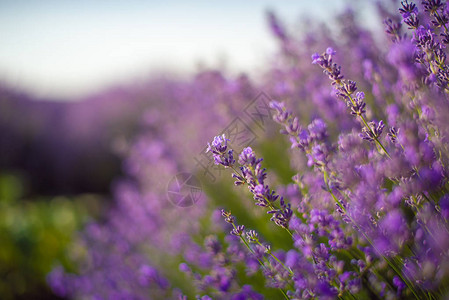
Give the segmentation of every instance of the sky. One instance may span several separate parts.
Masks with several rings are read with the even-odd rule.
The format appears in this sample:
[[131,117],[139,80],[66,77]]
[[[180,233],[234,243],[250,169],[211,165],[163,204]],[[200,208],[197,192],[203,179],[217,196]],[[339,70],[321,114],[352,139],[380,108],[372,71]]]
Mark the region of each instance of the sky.
[[245,0],[212,1],[200,0],[185,1],[175,0],[159,1],[149,0],[145,1],[131,0],[126,1],[108,0],[39,0],[0,0],[0,81],[5,82],[11,87],[25,90],[37,97],[57,99],[78,99],[117,83],[147,78],[151,74],[162,72],[192,74],[201,67],[217,67],[225,65],[230,72],[240,72],[261,69],[266,58],[276,50],[276,43],[269,32],[265,17],[267,9],[274,10],[286,24],[295,24],[303,13],[321,18],[343,8],[344,1],[334,0]]

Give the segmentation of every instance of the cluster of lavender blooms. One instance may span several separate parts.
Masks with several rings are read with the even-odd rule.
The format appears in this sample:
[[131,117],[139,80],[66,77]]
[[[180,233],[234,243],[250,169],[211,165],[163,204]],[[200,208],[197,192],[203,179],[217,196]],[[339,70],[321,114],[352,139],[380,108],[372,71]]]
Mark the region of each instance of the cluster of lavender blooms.
[[[234,169],[236,171],[232,175],[236,180],[234,185],[239,185],[248,184],[248,187],[254,198],[255,205],[269,209],[268,213],[274,216],[270,219],[277,225],[287,229],[289,221],[292,215],[290,204],[286,204],[282,197],[278,195],[265,184],[265,180],[267,175],[266,169],[261,167],[262,158],[257,159],[253,151],[250,147],[245,148],[239,156],[238,160],[240,172],[236,170],[235,160],[232,149],[228,150],[227,142],[230,141],[224,134],[221,136],[216,136],[211,144],[208,144],[207,152],[212,152],[214,158],[215,164]],[[279,208],[276,203],[279,198]]]
[[[307,168],[302,168],[291,180],[297,184],[301,200],[288,212],[289,222],[282,226],[291,234],[293,245],[279,262],[284,268],[279,268],[276,275],[266,275],[267,281],[274,279],[286,299],[354,299],[379,298],[442,299],[448,296],[449,270],[448,173],[447,164],[448,146],[447,123],[444,119],[449,107],[446,55],[448,8],[442,1],[421,1],[423,17],[419,15],[418,6],[405,0],[400,11],[404,20],[395,24],[391,19],[385,23],[393,44],[387,56],[392,67],[399,69],[389,89],[386,111],[376,113],[386,120],[373,120],[375,115],[365,101],[366,94],[358,89],[356,81],[345,78],[342,66],[335,62],[336,51],[330,47],[321,55],[317,53],[312,55],[312,64],[318,65],[330,79],[335,101],[341,100],[347,108],[347,118],[356,117],[357,122],[351,129],[341,128],[333,142],[330,138],[325,121],[317,117],[305,127],[301,126],[300,118],[287,109],[283,102],[272,101],[270,105],[275,113],[273,119],[282,126],[281,133],[289,136],[292,148],[304,153],[307,159]],[[264,207],[271,199],[264,194],[261,198],[254,186],[256,172],[246,175],[245,163],[249,159],[257,164],[253,150],[247,147],[239,156],[243,176],[237,172],[233,174],[237,185],[247,184],[255,199],[260,198]],[[250,253],[257,257],[249,242],[255,234],[253,230],[245,231],[244,225],[235,225],[235,220],[229,213],[223,212],[226,221],[234,226],[229,234],[239,236]],[[216,163],[224,161],[224,152],[213,150]],[[412,32],[412,38],[401,32],[401,23],[407,24]],[[264,275],[268,263],[259,259],[260,267]],[[424,26],[417,27],[420,19],[431,20]],[[222,147],[215,139],[210,149]],[[319,184],[324,192],[316,193],[315,184]],[[262,180],[268,176],[263,168]],[[383,134],[385,127],[389,128],[388,134]],[[273,190],[270,195],[278,197]],[[379,105],[374,98],[373,105]],[[233,167],[234,161],[226,167]],[[281,199],[284,206],[287,200]]]
[[[321,24],[297,40],[288,32],[274,14],[269,15],[270,25],[280,44],[280,52],[259,85],[250,82],[246,76],[231,81],[215,73],[203,75],[188,83],[169,83],[159,96],[165,103],[146,114],[144,133],[131,145],[125,166],[130,178],[118,184],[115,206],[104,224],[93,224],[82,234],[83,246],[74,253],[81,266],[76,274],[57,268],[49,275],[49,283],[58,294],[91,299],[442,299],[449,297],[449,170],[448,127],[449,104],[446,56],[447,24],[449,6],[443,1],[431,0],[420,3],[402,2],[400,10],[395,12],[382,2],[377,3],[379,14],[385,21],[386,38],[379,46],[373,34],[359,24],[353,11],[348,11],[339,17],[338,35]],[[267,124],[267,137],[237,153],[230,136],[218,135],[207,146],[214,163],[230,173],[228,179],[233,178],[235,187],[225,178],[204,188],[208,199],[187,210],[172,207],[165,201],[163,184],[178,170],[188,165],[195,147],[223,129],[227,122],[245,106],[259,87],[278,100],[270,103],[274,124]],[[279,128],[289,138],[291,149],[283,136],[273,133],[269,128]],[[199,135],[191,136],[179,147],[188,130],[198,129]],[[162,111],[171,122],[156,121]],[[206,114],[199,113],[204,105],[208,110]],[[308,53],[325,49],[322,54]]]
[[[210,253],[200,254],[194,237],[201,229],[195,220],[200,220],[207,212],[207,206],[199,205],[184,209],[175,206],[167,200],[167,183],[182,170],[193,170],[192,159],[184,154],[198,152],[197,146],[203,144],[212,133],[226,126],[232,115],[244,108],[244,99],[256,97],[256,91],[245,75],[227,79],[219,72],[205,71],[189,82],[163,80],[155,82],[149,87],[133,94],[134,99],[145,99],[150,93],[152,102],[142,105],[144,111],[141,117],[140,132],[128,145],[125,140],[120,147],[126,157],[123,164],[126,177],[117,181],[113,186],[114,204],[102,220],[94,221],[85,228],[68,252],[69,259],[78,265],[77,270],[67,269],[58,264],[48,276],[48,282],[56,295],[69,298],[106,299],[168,299],[186,296],[193,298],[198,292],[178,269],[181,257],[184,262],[206,268],[212,268],[212,257]],[[248,285],[243,291],[234,287],[233,294],[255,293]],[[221,104],[226,100],[229,111],[222,111]],[[206,107],[208,111],[207,119],[198,107]],[[188,136],[190,141],[182,141],[183,147],[179,147],[179,141]],[[192,131],[202,133],[192,135]],[[166,123],[166,118],[173,120]]]

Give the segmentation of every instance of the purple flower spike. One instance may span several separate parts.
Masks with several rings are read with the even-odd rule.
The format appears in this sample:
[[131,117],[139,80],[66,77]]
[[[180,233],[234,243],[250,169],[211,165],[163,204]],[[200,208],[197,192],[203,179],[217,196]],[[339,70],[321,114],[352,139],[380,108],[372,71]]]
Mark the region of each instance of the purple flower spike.
[[286,110],[283,102],[271,101],[269,105],[270,108],[275,110],[276,111],[273,117],[274,120],[279,123],[284,123],[288,122],[291,115],[291,112],[290,112]]
[[326,54],[330,56],[335,55],[336,53],[336,52],[333,48],[329,47],[326,49]]
[[220,136],[215,136],[213,142],[212,140],[212,144],[208,143],[208,147],[205,153],[212,152],[215,164],[218,165],[222,165],[226,167],[229,167],[234,165],[235,161],[233,153],[233,151],[231,148],[228,152],[227,149],[227,142],[231,140],[227,139],[226,138],[224,134]]
[[243,234],[245,226],[243,225],[238,225],[236,228],[232,229],[230,233],[233,235],[237,236],[241,236]]
[[317,64],[320,59],[320,55],[318,53],[314,53],[314,55],[313,53],[311,57],[312,59],[312,64]]
[[380,137],[383,131],[384,126],[385,126],[382,120],[377,123],[375,122],[371,122],[367,125],[369,125],[370,129],[369,129],[365,127],[362,129],[362,134],[360,134],[361,138],[368,141],[373,142]]
[[257,232],[253,230],[248,230],[250,231],[246,232],[246,236],[249,241],[253,243],[259,242],[258,241],[258,236]]
[[393,279],[393,283],[397,288],[397,296],[399,297],[402,291],[405,287],[405,285],[403,281],[397,276],[396,275]]
[[285,40],[287,39],[287,35],[285,29],[282,25],[277,17],[274,13],[270,11],[267,15],[269,24],[272,32],[275,36],[281,40]]
[[235,222],[235,218],[236,217],[232,216],[231,212],[226,212],[223,208],[221,211],[222,216],[224,217],[226,222],[232,224]]
[[227,142],[231,140],[227,139],[226,138],[224,134],[220,136],[215,136],[212,142],[212,145],[208,143],[208,147],[206,151],[207,154],[207,152],[218,153],[223,153],[226,151],[227,147]]
[[284,103],[282,102],[274,101],[274,100],[269,103],[269,107],[276,110],[278,113],[282,113],[284,111],[285,107],[284,108]]
[[366,104],[364,101],[365,95],[363,92],[357,92],[356,95],[354,102],[348,101],[347,103],[348,105],[351,109],[351,114],[360,116],[365,113],[366,113],[366,108],[365,110]]
[[252,164],[253,163],[255,159],[255,155],[251,147],[246,147],[239,156],[239,164],[244,165]]

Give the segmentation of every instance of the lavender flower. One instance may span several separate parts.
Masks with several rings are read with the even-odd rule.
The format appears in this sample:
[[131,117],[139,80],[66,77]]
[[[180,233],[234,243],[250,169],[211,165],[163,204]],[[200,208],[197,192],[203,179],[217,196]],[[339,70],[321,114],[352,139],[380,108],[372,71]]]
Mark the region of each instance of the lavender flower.
[[221,212],[222,216],[224,217],[226,222],[232,224],[233,224],[235,219],[231,214],[231,212],[226,212],[226,211],[222,209]]
[[382,121],[377,122],[379,123],[373,122],[368,123],[369,129],[365,128],[362,129],[362,134],[360,135],[362,139],[367,140],[371,142],[373,142],[376,140],[378,140],[382,133],[385,126]]
[[[269,209],[268,213],[273,215],[270,219],[278,225],[286,229],[288,228],[288,223],[292,215],[292,211],[289,204],[284,201],[282,197],[280,197],[264,183],[267,175],[264,168],[261,165],[262,159],[257,159],[253,151],[249,146],[242,151],[239,157],[239,161],[242,165],[240,168],[242,175],[234,173],[233,176],[236,180],[235,184],[239,185],[247,182],[249,189],[253,195],[255,202],[257,206],[265,207]],[[275,203],[279,199],[279,209]]]
[[[362,299],[367,298],[442,299],[448,294],[449,268],[449,199],[448,195],[449,155],[447,118],[449,111],[447,50],[448,36],[448,7],[444,1],[402,2],[399,11],[393,12],[379,0],[377,7],[391,41],[378,45],[376,34],[360,26],[355,11],[345,13],[339,20],[338,35],[326,30],[310,32],[297,39],[282,24],[281,19],[269,13],[270,27],[280,42],[281,51],[260,82],[245,76],[230,78],[217,71],[205,72],[186,82],[166,83],[156,96],[169,101],[153,108],[154,112],[176,113],[182,121],[162,122],[146,117],[144,130],[130,147],[124,170],[130,175],[115,187],[116,207],[104,218],[105,222],[88,226],[82,234],[82,254],[78,275],[66,273],[59,267],[47,278],[53,289],[62,296],[81,298],[95,297],[143,299],[147,298],[250,299],[272,298],[299,299]],[[262,90],[286,102],[270,101],[270,111],[293,150],[283,149],[268,121],[264,123],[266,135],[260,134],[257,141],[266,154],[266,163],[248,146],[237,157],[225,135],[217,135],[207,146],[216,164],[232,169],[235,184],[248,186],[249,194],[227,185],[227,181],[217,175],[213,184],[205,179],[206,200],[186,210],[166,204],[161,197],[167,193],[160,183],[171,178],[179,169],[196,164],[200,176],[216,175],[200,158],[192,156],[205,138],[219,132],[242,110],[249,116],[248,99],[254,99],[254,90]],[[312,54],[312,65],[305,49],[326,49],[323,54]],[[332,92],[326,78],[313,71],[317,64],[331,81]],[[232,210],[233,214],[228,210],[210,211],[218,204]],[[186,137],[193,127],[198,135]],[[247,118],[249,128],[258,128]],[[338,64],[336,49],[327,45],[338,45]],[[349,66],[344,74],[341,66]]]
[[233,235],[240,236],[243,234],[245,226],[244,228],[244,225],[239,225],[231,231],[232,236]]
[[254,243],[258,242],[258,236],[257,232],[253,231],[255,230],[251,230],[247,232],[246,231],[247,238],[250,242]]
[[212,152],[213,154],[215,164],[219,165],[220,164],[226,167],[231,167],[235,164],[235,160],[233,156],[233,151],[232,149],[228,151],[227,150],[227,142],[231,140],[227,139],[226,138],[224,134],[221,136],[215,136],[214,139],[210,145],[208,142],[208,147],[205,153]]

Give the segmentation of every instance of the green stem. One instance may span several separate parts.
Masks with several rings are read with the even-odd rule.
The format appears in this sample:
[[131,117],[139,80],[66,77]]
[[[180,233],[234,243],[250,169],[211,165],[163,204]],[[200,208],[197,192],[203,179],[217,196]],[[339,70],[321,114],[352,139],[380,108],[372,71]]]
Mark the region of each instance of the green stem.
[[[443,24],[444,30],[445,28],[445,32],[447,35],[448,31],[448,27],[447,29],[446,24]],[[437,10],[436,9],[435,13],[440,19],[440,16]]]
[[381,256],[402,280],[407,286],[409,288],[416,298],[416,299],[420,299],[416,293],[413,287],[407,278],[405,278],[402,274],[396,267],[388,258],[381,254],[380,253],[374,245],[374,244],[370,239],[365,233],[365,232],[358,227],[358,226],[347,213],[346,210],[341,204],[330,189],[327,180],[327,171],[323,170],[326,187],[328,188],[328,191],[336,202],[346,215],[350,218],[352,223],[357,227],[358,231],[362,233],[362,234],[368,242],[375,250],[375,251],[381,255]]
[[235,169],[234,166],[231,166],[231,167],[236,174],[242,178],[244,178],[243,175],[239,174],[241,173]]
[[[281,208],[279,208],[274,204],[269,201],[265,196],[264,198],[268,204],[268,208],[271,210],[278,210]],[[291,231],[288,228],[280,226],[281,227],[285,229],[289,234],[292,238],[293,236],[293,235]],[[254,174],[254,168],[250,167],[249,167],[252,173]],[[260,184],[259,180],[256,177],[256,184]]]
[[[280,264],[284,267],[283,268],[289,272],[291,276],[294,276],[294,274],[292,270],[284,265],[284,263],[277,258],[271,251],[266,252],[272,257]],[[256,243],[263,247],[264,247],[257,239]]]
[[283,290],[279,288],[279,289],[283,295],[286,299],[290,299]]
[[[246,240],[242,235],[243,234],[239,234],[239,236],[242,241],[251,253],[255,256],[262,268],[266,268],[262,261],[258,258],[257,257],[254,251],[250,246]],[[281,292],[285,298],[285,299],[290,300],[290,299],[281,288],[278,288]],[[236,229],[237,229],[234,223],[231,223],[235,230]]]
[[[358,115],[360,118],[365,127],[370,131],[373,136],[375,141],[378,145],[383,151],[387,156],[387,157],[391,159],[390,155],[389,154],[383,145],[378,139],[371,128],[367,123],[363,115],[359,114],[361,115]],[[352,104],[355,105],[355,101],[352,99],[351,95],[348,95],[349,98]]]
[[337,205],[338,205],[346,214],[345,209],[343,206],[334,194],[330,188],[328,182],[328,175],[327,171],[323,168],[324,181],[326,186],[327,191],[328,191]]

